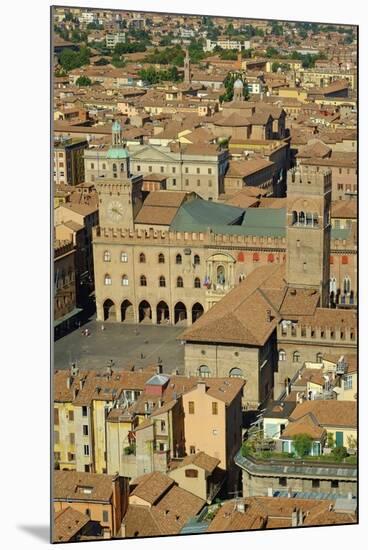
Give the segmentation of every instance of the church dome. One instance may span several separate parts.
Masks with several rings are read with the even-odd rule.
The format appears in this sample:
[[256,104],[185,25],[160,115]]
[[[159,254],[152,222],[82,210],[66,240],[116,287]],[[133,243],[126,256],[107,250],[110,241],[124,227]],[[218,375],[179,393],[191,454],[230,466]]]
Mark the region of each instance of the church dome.
[[235,88],[239,89],[244,87],[244,85],[242,81],[243,80],[237,79],[234,83],[234,88]]
[[126,159],[130,157],[129,152],[127,148],[123,147],[119,146],[121,147],[112,147],[108,150],[107,154],[107,158],[112,159]]

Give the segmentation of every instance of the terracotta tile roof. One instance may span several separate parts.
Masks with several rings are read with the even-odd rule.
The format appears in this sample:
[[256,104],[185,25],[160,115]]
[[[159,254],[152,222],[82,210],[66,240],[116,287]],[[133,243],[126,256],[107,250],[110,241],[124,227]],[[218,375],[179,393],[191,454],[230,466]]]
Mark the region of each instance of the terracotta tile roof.
[[312,415],[306,415],[300,419],[292,422],[289,422],[285,429],[281,434],[280,439],[292,439],[295,435],[304,434],[308,435],[314,440],[320,441],[324,438],[326,434],[326,430],[320,427],[315,420]]
[[88,502],[98,501],[111,502],[113,489],[113,482],[115,476],[103,474],[86,473],[84,472],[55,470],[53,473],[53,498],[57,500],[67,500],[71,502],[76,500],[80,500]]
[[[144,205],[147,206],[178,207],[182,204],[185,199],[187,194],[185,192],[177,191],[152,191],[145,200]],[[147,178],[150,176],[148,174]]]
[[313,314],[309,316],[307,313],[296,315],[294,319],[298,320],[298,324],[303,325],[308,325],[312,327],[321,327],[330,328],[333,330],[347,328],[355,330],[357,326],[357,312],[353,310],[335,309],[325,308],[316,308]]
[[306,146],[300,148],[296,156],[299,158],[325,158],[331,155],[331,148],[321,141],[317,139],[312,139],[314,140],[310,140]]
[[337,201],[332,201],[331,206],[331,218],[355,219],[357,218],[357,200],[339,200]]
[[153,505],[172,487],[173,487],[175,483],[171,478],[164,474],[158,471],[142,475],[134,479],[130,482],[130,486],[134,489],[131,491],[130,496],[136,496],[144,500]]
[[355,427],[357,426],[357,403],[352,401],[324,400],[311,400],[298,404],[288,419],[292,422],[302,418],[308,415],[313,415],[318,425],[323,427],[328,426]]
[[[215,340],[219,342],[258,345],[263,345],[275,328],[280,318],[277,310],[267,298],[267,289],[273,289],[282,291],[285,286],[282,276],[284,271],[281,266],[263,266],[253,271],[245,280],[232,290],[219,302],[203,315],[189,328],[182,334],[181,339],[189,341],[202,341]],[[267,311],[270,311],[271,317],[270,322],[267,318]],[[278,271],[281,278],[277,278]]]
[[58,208],[70,210],[74,212],[83,216],[87,216],[92,214],[98,211],[98,209],[95,205],[91,205],[76,203],[72,202],[74,203],[64,203],[58,207]]
[[[92,400],[111,400],[118,397],[124,389],[131,390],[139,390],[143,391],[145,383],[152,375],[152,371],[147,370],[146,372],[114,371],[110,377],[98,371],[79,370],[78,375],[71,377],[70,370],[55,371],[53,380],[54,386],[54,402],[69,402],[79,406],[91,404]],[[70,383],[70,388],[67,387],[67,378],[71,378]]]
[[161,225],[165,225],[170,226],[178,211],[178,207],[172,207],[150,206],[144,204],[141,209],[136,216],[134,220],[136,224],[144,224]]
[[229,164],[228,170],[225,175],[225,177],[245,177],[249,175],[253,174],[270,167],[275,164],[271,161],[259,158],[260,159],[240,160],[230,161]]
[[53,542],[67,542],[86,526],[90,520],[88,516],[70,507],[62,510],[55,515],[53,529]]
[[316,312],[317,305],[320,299],[320,294],[316,290],[294,289],[288,288],[284,298],[280,310],[280,314],[285,317],[299,315],[301,311],[305,315],[312,315]]
[[220,462],[220,460],[213,457],[201,451],[195,454],[184,457],[175,467],[175,469],[187,466],[193,464],[211,474],[213,472]]
[[[207,532],[218,532],[266,528],[279,528],[292,526],[292,513],[296,510],[302,510],[303,525],[322,525],[352,523],[356,523],[357,519],[355,513],[348,513],[336,512],[334,509],[335,502],[330,500],[321,500],[275,497],[249,497],[241,499],[241,501],[226,501],[219,510],[208,528]],[[244,504],[245,512],[240,512],[237,507],[239,503]]]

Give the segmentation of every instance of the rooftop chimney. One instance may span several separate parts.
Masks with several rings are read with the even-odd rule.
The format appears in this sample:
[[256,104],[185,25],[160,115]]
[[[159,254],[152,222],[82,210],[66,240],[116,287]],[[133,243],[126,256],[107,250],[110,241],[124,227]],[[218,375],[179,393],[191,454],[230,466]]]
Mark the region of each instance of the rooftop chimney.
[[245,503],[243,502],[238,502],[236,507],[238,512],[243,513],[245,513]]

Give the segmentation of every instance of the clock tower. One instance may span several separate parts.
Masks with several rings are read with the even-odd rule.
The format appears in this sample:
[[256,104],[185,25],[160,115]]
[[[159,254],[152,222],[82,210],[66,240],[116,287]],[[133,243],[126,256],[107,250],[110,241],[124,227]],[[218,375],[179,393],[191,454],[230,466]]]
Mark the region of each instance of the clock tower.
[[99,198],[99,225],[102,227],[116,227],[124,229],[134,229],[134,219],[142,205],[142,186],[143,180],[141,175],[132,175],[130,171],[130,158],[128,149],[122,138],[120,122],[115,121],[112,128],[112,145],[108,151],[106,158],[110,168],[109,177],[101,176],[94,181]]

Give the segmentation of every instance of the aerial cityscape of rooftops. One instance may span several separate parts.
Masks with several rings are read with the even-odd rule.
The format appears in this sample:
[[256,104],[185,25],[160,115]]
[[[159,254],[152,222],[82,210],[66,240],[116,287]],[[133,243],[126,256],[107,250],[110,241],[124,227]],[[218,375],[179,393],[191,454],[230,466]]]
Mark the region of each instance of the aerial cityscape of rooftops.
[[53,542],[58,542],[239,531],[357,523],[357,26],[62,7],[52,8],[53,45],[54,357],[53,392]]

